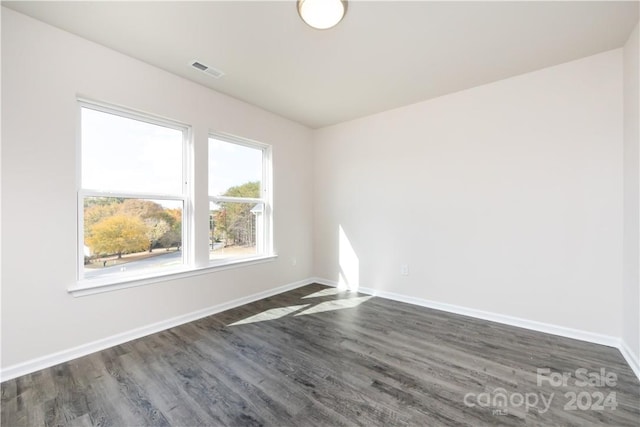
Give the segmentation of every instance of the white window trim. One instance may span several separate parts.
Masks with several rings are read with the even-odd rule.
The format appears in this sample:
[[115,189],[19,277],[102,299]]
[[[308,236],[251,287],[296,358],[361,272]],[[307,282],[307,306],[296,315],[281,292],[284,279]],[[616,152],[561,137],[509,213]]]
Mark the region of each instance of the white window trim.
[[134,276],[130,275],[119,280],[115,280],[114,275],[108,278],[94,279],[90,287],[83,286],[79,283],[75,286],[67,289],[74,297],[78,297],[96,294],[140,286],[148,285],[206,274],[232,269],[271,262],[277,260],[277,255],[273,254],[233,260],[230,260],[223,264],[214,266],[196,267],[185,266],[171,270],[168,269],[160,274]]
[[[194,221],[193,206],[193,152],[192,130],[190,126],[179,122],[144,113],[83,98],[78,98],[77,112],[76,177],[77,211],[77,255],[76,282],[74,286],[69,287],[68,291],[75,295],[81,291],[89,292],[93,289],[113,289],[141,285],[148,280],[171,276],[177,273],[188,271],[193,269],[194,252],[192,234],[192,225]],[[180,267],[165,269],[161,272],[153,274],[147,273],[136,274],[126,273],[88,279],[83,277],[84,261],[84,197],[120,197],[159,200],[183,201],[182,240],[181,246],[183,263]],[[83,107],[89,109],[177,130],[183,133],[182,195],[129,192],[117,192],[94,189],[86,189],[82,187],[82,141],[81,134],[82,119],[81,115]]]
[[252,198],[220,196],[213,196],[209,195],[209,201],[214,203],[223,202],[252,203],[262,203],[264,211],[264,237],[258,254],[253,256],[242,256],[230,257],[218,260],[209,260],[208,267],[223,267],[243,262],[243,260],[250,260],[253,258],[275,258],[273,240],[273,225],[272,204],[273,200],[272,181],[272,146],[270,145],[229,134],[220,132],[210,131],[209,138],[250,148],[262,150],[262,172],[261,189],[262,197],[258,198]]

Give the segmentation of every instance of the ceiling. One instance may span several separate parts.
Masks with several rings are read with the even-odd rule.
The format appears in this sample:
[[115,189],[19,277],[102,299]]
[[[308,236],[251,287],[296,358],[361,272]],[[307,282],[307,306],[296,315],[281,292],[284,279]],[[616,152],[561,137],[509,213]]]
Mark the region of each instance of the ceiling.
[[[635,1],[468,2],[394,1],[351,1],[345,18],[336,28],[323,31],[313,30],[299,19],[295,1],[167,2],[8,2],[3,5],[163,69],[313,128],[323,127],[573,60],[622,46],[639,18],[639,3]],[[225,75],[217,80],[188,66],[193,59],[223,71]]]

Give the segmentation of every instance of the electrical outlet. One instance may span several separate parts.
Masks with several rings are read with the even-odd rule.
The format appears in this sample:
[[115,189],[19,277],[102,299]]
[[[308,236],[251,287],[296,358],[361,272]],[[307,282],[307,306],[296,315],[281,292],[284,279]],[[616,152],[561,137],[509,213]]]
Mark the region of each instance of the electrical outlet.
[[409,274],[409,268],[408,264],[402,264],[400,267],[400,275],[404,276],[408,276]]
[[291,260],[291,264],[292,266],[296,266],[297,264],[297,259],[296,257],[292,257]]

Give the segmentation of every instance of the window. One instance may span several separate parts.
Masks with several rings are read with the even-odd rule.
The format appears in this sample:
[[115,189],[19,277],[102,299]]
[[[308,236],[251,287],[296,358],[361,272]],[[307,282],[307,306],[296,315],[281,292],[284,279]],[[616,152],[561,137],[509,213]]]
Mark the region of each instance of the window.
[[209,138],[209,224],[209,258],[212,263],[222,263],[240,259],[271,254],[271,236],[270,171],[270,151],[268,146],[227,136],[215,135]]
[[[190,126],[94,102],[79,101],[80,122],[78,164],[78,283],[68,289],[75,294],[81,295],[198,274],[207,269],[231,268],[249,263],[265,262],[275,258],[272,247],[271,146],[222,134],[211,135],[208,139],[208,173],[194,174],[192,159],[200,153],[195,151],[199,147],[205,150],[207,145],[192,144]],[[208,185],[208,193],[198,190]],[[207,204],[209,220],[208,229],[206,224]]]
[[187,265],[188,246],[184,225],[187,221],[189,205],[186,162],[188,141],[188,128],[183,125],[97,105],[80,102],[81,123],[80,142],[80,186],[78,194],[79,228],[79,266],[78,279],[90,286],[95,283],[114,282],[163,274]]

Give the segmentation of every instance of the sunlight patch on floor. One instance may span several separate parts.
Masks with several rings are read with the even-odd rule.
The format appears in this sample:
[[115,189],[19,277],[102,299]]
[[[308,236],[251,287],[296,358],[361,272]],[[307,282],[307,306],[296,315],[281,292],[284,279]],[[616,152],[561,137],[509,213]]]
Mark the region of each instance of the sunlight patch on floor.
[[365,302],[373,297],[370,296],[369,296],[355,298],[343,299],[331,301],[327,301],[311,307],[301,312],[294,315],[295,316],[300,316],[343,309],[352,308],[357,306]]
[[228,326],[232,326],[253,323],[272,320],[278,319],[288,315],[311,305],[312,304],[303,304],[301,305],[273,308],[233,323]]
[[330,296],[336,295],[341,293],[345,291],[344,289],[332,288],[328,288],[322,290],[303,297],[301,299],[312,298]]

